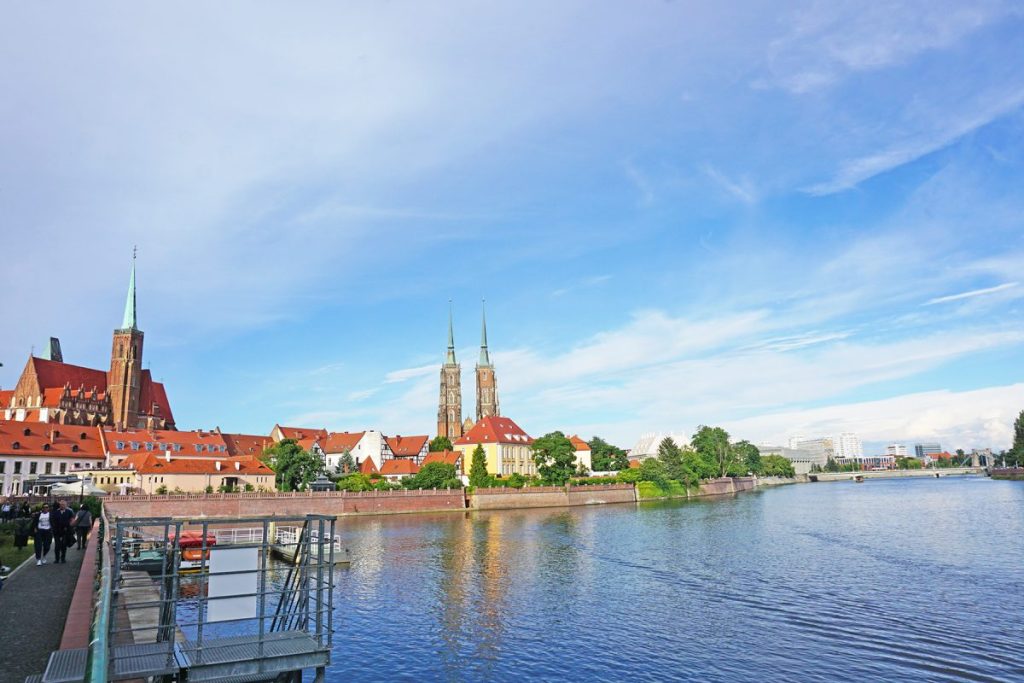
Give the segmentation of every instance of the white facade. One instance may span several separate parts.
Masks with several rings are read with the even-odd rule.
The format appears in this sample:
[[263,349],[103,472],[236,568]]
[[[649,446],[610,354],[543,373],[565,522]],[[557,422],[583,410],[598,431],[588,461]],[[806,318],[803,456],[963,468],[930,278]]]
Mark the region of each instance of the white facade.
[[24,493],[23,484],[24,480],[32,480],[44,475],[50,475],[75,474],[83,470],[88,470],[103,467],[105,461],[101,458],[91,459],[79,457],[66,457],[17,456],[9,454],[0,454],[0,495],[18,495]]
[[[355,446],[350,449],[351,454],[357,463],[361,463],[370,458],[379,471],[383,465],[384,461],[393,457],[383,434],[375,430],[366,430]],[[326,466],[329,471],[333,471],[340,462],[343,452],[325,452],[325,459]]]
[[863,450],[861,442],[858,436],[854,433],[846,432],[848,433],[842,433],[833,438],[834,450],[834,457],[841,459],[858,459],[863,457]]
[[796,446],[790,446],[795,450],[808,452],[814,463],[822,465],[826,464],[828,459],[835,457],[835,451],[833,439],[829,437],[823,437],[814,439],[801,439],[794,442]]
[[886,446],[886,455],[896,457],[906,457],[908,453],[906,445],[893,443]]
[[781,456],[792,462],[796,474],[805,474],[810,472],[812,465],[823,467],[827,462],[827,455],[823,449],[814,450],[810,449],[792,448],[763,444],[756,444],[762,456],[775,455]]

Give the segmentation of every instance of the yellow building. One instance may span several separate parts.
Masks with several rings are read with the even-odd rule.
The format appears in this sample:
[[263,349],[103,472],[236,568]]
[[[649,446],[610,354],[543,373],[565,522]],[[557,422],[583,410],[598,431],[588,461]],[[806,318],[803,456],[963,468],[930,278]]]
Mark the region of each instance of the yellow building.
[[490,416],[481,419],[467,432],[453,444],[455,450],[462,453],[463,467],[468,475],[473,453],[477,446],[482,446],[486,456],[488,475],[506,477],[514,473],[528,476],[537,474],[536,466],[532,458],[532,447],[533,439],[508,417]]

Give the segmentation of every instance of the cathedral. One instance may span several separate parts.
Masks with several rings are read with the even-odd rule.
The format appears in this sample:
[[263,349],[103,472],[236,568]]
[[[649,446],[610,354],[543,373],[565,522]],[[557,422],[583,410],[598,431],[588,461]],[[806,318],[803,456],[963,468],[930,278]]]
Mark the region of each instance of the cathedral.
[[137,323],[135,276],[134,256],[122,325],[114,330],[109,370],[105,371],[64,363],[58,340],[52,338],[44,358],[31,355],[14,389],[0,392],[0,414],[8,420],[76,425],[111,425],[120,428],[175,429],[174,420],[163,384],[153,381],[150,370],[142,368],[143,345],[144,335]]
[[[450,306],[449,317],[448,344],[445,361],[441,368],[440,377],[440,395],[438,415],[437,435],[447,437],[453,442],[467,432],[474,424],[470,418],[462,419],[461,366],[456,359],[454,342],[452,310]],[[490,359],[488,348],[485,311],[482,310],[481,346],[479,358],[475,368],[476,386],[476,423],[483,418],[500,415],[495,369]]]

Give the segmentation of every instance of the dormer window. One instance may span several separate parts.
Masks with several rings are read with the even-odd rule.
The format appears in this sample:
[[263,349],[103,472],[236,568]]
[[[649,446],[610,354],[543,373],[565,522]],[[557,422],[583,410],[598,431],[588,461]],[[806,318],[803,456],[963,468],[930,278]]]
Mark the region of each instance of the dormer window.
[[146,450],[148,451],[152,451],[153,449],[153,445],[151,442],[147,442],[145,445]]
[[80,440],[86,440],[87,438],[87,434],[84,432],[83,431],[80,435]]
[[139,443],[137,442],[131,442],[131,449],[134,450],[138,450],[139,448]]
[[117,441],[116,444],[116,448],[120,450],[120,449],[124,449],[125,445],[123,441]]
[[77,444],[73,444],[71,449],[73,453],[74,452],[78,452],[79,451],[79,447]]
[[12,450],[13,448],[15,450],[20,449],[20,442],[16,441],[15,440],[12,444]]
[[49,451],[51,447],[50,446],[48,443],[43,445],[43,451]]
[[31,431],[29,428],[25,428],[23,431],[23,435],[26,436],[31,436]]

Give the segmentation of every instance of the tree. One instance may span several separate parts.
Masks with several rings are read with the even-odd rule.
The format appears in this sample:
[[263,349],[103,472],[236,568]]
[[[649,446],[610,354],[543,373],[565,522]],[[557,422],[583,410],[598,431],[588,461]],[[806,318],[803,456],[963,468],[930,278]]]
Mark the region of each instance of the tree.
[[1023,409],[1014,423],[1014,437],[1012,447],[1008,452],[1004,452],[1004,464],[1015,467],[1020,465],[1024,460],[1024,411]]
[[433,452],[448,451],[454,450],[451,440],[447,436],[439,435],[430,441],[429,446],[429,451]]
[[323,471],[323,463],[319,457],[301,448],[294,439],[284,439],[264,451],[262,459],[275,473],[277,487],[281,491],[298,491],[305,490],[310,482],[316,479]]
[[441,462],[432,462],[424,465],[417,474],[404,479],[402,483],[406,489],[461,488],[461,483],[458,479],[454,465]]
[[668,489],[668,485],[669,477],[665,467],[661,460],[657,458],[648,458],[643,460],[639,469],[639,477],[641,481],[647,481],[653,483],[660,489],[664,491]]
[[491,479],[487,471],[486,459],[486,455],[482,445],[478,444],[472,453],[471,462],[469,473],[469,482],[471,486],[478,487],[485,487],[489,485]]
[[792,462],[782,456],[776,455],[769,455],[759,459],[763,475],[765,476],[788,477],[795,477],[795,470]]
[[535,440],[532,447],[533,453],[533,458],[543,482],[549,485],[563,486],[572,477],[576,470],[576,459],[575,448],[567,437],[559,430],[545,435]]
[[701,425],[693,436],[691,443],[693,449],[706,464],[710,464],[715,476],[725,476],[733,459],[728,433],[720,427],[712,427]]
[[679,481],[685,481],[687,478],[682,456],[682,453],[680,449],[671,437],[666,437],[659,444],[657,458],[664,468],[664,472],[668,479],[673,479]]
[[339,467],[346,473],[351,473],[356,471],[356,465],[355,460],[351,453],[350,449],[345,448],[339,461]]
[[591,463],[593,471],[607,471],[624,469],[629,467],[628,458],[625,451],[607,442],[598,436],[594,436],[588,443],[591,449]]
[[756,475],[762,473],[762,458],[757,447],[746,440],[743,440],[732,445],[732,449],[738,461],[748,472]]

